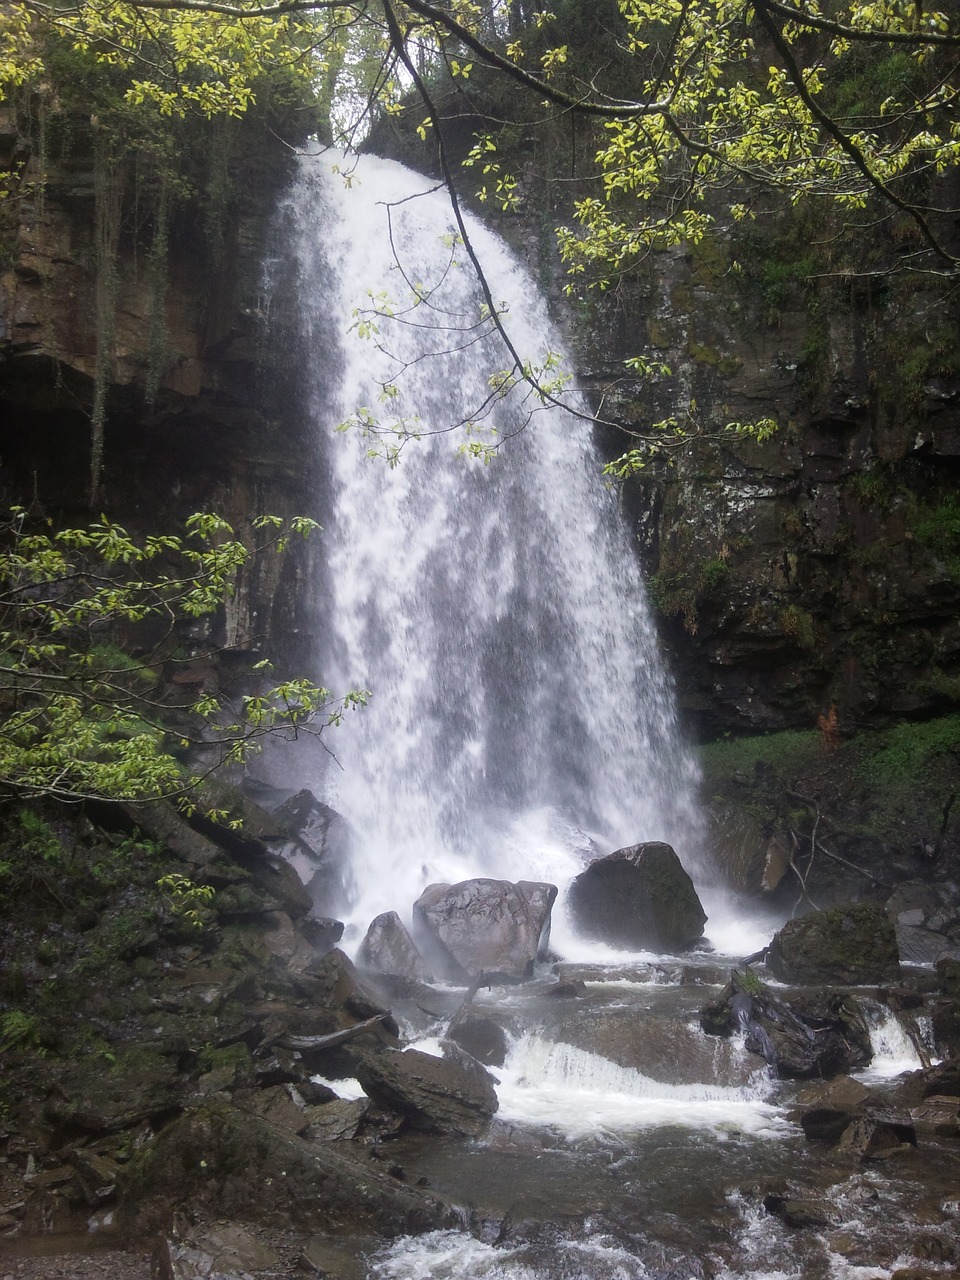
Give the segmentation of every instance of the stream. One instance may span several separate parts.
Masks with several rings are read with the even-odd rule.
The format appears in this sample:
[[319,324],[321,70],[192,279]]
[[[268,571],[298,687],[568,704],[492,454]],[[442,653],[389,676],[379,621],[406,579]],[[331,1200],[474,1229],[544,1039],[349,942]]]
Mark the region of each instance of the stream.
[[[740,1040],[708,1037],[698,1027],[697,1012],[717,993],[728,957],[659,957],[617,966],[560,965],[561,978],[586,982],[586,994],[576,1000],[557,997],[552,972],[522,986],[478,992],[472,1010],[505,1026],[512,1041],[505,1065],[494,1069],[500,1106],[488,1136],[477,1141],[409,1135],[389,1143],[385,1155],[398,1177],[419,1181],[464,1207],[464,1229],[383,1242],[349,1241],[330,1245],[330,1268],[344,1280],[672,1280],[705,1276],[718,1280],[813,1280],[818,1277],[886,1280],[908,1265],[954,1274],[960,1215],[960,1169],[955,1144],[924,1141],[884,1161],[863,1162],[808,1141],[790,1115],[793,1099],[809,1082],[777,1081]],[[891,1088],[921,1062],[902,1026],[872,992],[856,992],[871,1024],[874,1061],[859,1079]],[[405,1033],[414,1047],[438,1053],[443,1026],[401,1002]],[[769,1197],[791,1200],[795,1221],[768,1210]],[[357,1082],[332,1081],[345,1097],[356,1094]]]

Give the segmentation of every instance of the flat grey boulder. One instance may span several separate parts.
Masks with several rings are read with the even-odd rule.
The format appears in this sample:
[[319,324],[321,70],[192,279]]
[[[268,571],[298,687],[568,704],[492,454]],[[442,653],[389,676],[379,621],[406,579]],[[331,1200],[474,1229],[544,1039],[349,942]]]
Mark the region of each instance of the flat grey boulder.
[[456,982],[487,975],[519,981],[531,975],[536,958],[545,950],[549,937],[550,912],[558,891],[552,884],[522,881],[515,883],[478,877],[455,885],[439,884],[428,886],[413,907],[415,935],[421,951],[435,971]]
[[363,1089],[378,1107],[401,1114],[410,1128],[423,1132],[478,1137],[485,1133],[499,1105],[492,1078],[478,1063],[469,1067],[415,1050],[387,1050],[358,1057],[356,1075]]
[[584,936],[612,945],[626,948],[673,952],[685,950],[702,937],[706,916],[691,879],[671,846],[661,842],[647,842],[621,849],[595,861],[571,883],[568,904],[575,926]]

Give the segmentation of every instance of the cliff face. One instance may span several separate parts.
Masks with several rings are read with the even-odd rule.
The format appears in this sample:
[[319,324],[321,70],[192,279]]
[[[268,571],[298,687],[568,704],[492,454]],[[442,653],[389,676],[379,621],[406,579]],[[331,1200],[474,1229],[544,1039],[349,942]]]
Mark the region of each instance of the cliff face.
[[[955,302],[898,276],[816,278],[809,247],[795,225],[770,223],[738,241],[718,239],[695,250],[655,253],[613,292],[572,304],[560,297],[558,264],[545,247],[565,210],[530,180],[526,213],[503,228],[527,253],[568,320],[584,382],[605,417],[628,430],[673,416],[696,427],[773,417],[781,426],[770,442],[694,440],[670,466],[655,461],[622,487],[690,724],[699,737],[813,725],[833,714],[844,728],[935,714],[960,701],[960,350]],[[116,321],[99,509],[135,529],[164,530],[199,508],[218,510],[240,530],[257,513],[323,515],[323,485],[300,404],[298,371],[304,359],[291,319],[295,280],[264,293],[264,257],[270,258],[273,208],[286,175],[286,149],[260,141],[246,151],[237,199],[223,219],[216,253],[201,218],[183,212],[171,228],[160,384],[152,405],[146,402],[157,294],[129,201],[113,287]],[[5,499],[40,502],[58,520],[86,519],[96,355],[98,271],[93,164],[89,150],[46,159],[43,196],[29,195],[39,161],[9,121],[0,130],[5,154],[25,160],[24,197],[6,211],[0,392],[0,448]],[[316,540],[287,557],[272,558],[249,576],[211,640],[256,652],[264,638],[296,664],[303,660],[320,545]],[[651,385],[633,380],[622,361],[640,354],[672,370]],[[611,457],[630,445],[630,438],[610,428]]]
[[[270,254],[275,200],[288,172],[289,153],[279,142],[261,143],[245,156],[237,200],[223,213],[215,248],[201,214],[187,206],[173,218],[164,265],[166,288],[158,292],[134,189],[121,193],[119,245],[108,300],[115,318],[109,371],[101,489],[90,509],[91,427],[98,342],[98,291],[104,288],[102,257],[98,255],[92,148],[41,158],[8,114],[0,123],[0,144],[24,164],[17,201],[8,202],[2,233],[6,250],[0,298],[0,495],[6,502],[32,503],[57,522],[82,523],[103,513],[136,532],[174,532],[194,510],[216,510],[243,536],[256,515],[321,515],[309,436],[297,408],[297,372],[301,357],[290,321],[291,288],[282,281],[267,300],[263,261]],[[198,650],[215,643],[254,655],[266,639],[294,663],[301,659],[302,585],[312,575],[317,549],[308,542],[282,557],[265,557],[248,572],[225,613],[194,639]],[[146,391],[154,362],[160,378],[150,403]],[[158,297],[162,312],[160,351],[156,339]]]
[[[667,466],[652,462],[624,491],[674,661],[682,702],[700,735],[813,726],[832,711],[844,728],[936,713],[960,699],[960,509],[956,497],[960,458],[960,341],[955,317],[936,293],[883,280],[872,292],[863,278],[821,289],[784,285],[783,246],[769,237],[757,242],[753,261],[730,243],[650,256],[637,280],[577,324],[586,382],[606,415],[628,428],[673,416],[709,433],[721,424],[773,418],[780,426],[771,440],[696,441]],[[670,366],[671,376],[647,387],[623,379],[623,359],[637,353]]]

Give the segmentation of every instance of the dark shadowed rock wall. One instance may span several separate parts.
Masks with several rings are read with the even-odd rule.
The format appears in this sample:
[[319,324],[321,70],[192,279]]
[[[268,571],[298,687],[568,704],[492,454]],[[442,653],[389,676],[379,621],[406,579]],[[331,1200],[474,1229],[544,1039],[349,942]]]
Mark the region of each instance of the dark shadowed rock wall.
[[[91,418],[97,350],[97,261],[93,155],[89,144],[43,158],[44,187],[31,190],[40,173],[41,159],[8,110],[0,120],[0,147],[24,164],[19,198],[4,210],[4,256],[0,300],[0,500],[31,504],[58,523],[82,523],[102,513],[137,532],[174,532],[195,510],[217,511],[244,537],[258,514],[323,516],[322,486],[308,429],[299,408],[299,369],[304,356],[291,320],[295,281],[282,282],[268,300],[264,285],[264,260],[279,252],[274,210],[291,164],[291,150],[264,131],[252,138],[215,235],[199,207],[179,206],[171,224],[161,352],[151,351],[154,298],[141,194],[125,191],[115,287],[115,355],[109,381],[101,492],[90,509]],[[319,545],[298,540],[287,556],[264,556],[247,573],[229,607],[193,636],[198,651],[212,644],[232,646],[243,664],[268,640],[287,662],[298,664],[304,652],[305,603],[314,599]],[[151,361],[160,361],[159,389],[150,404],[145,393]]]

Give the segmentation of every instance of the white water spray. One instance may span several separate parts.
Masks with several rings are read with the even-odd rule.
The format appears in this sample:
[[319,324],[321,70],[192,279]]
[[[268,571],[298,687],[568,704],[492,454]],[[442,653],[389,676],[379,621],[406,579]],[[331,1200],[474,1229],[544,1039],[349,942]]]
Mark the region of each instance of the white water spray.
[[[364,158],[344,177],[329,154],[304,161],[284,215],[296,243],[304,328],[315,348],[312,406],[330,483],[331,505],[323,536],[330,577],[320,668],[330,688],[370,688],[372,703],[330,739],[339,762],[314,786],[356,829],[357,923],[386,908],[405,912],[427,882],[487,875],[567,882],[592,855],[642,840],[667,839],[687,863],[696,854],[695,767],[678,742],[670,683],[662,668],[636,561],[612,493],[605,488],[589,424],[559,409],[537,407],[523,384],[491,404],[491,376],[513,363],[485,314],[473,270],[454,235],[449,201],[424,178],[393,163]],[[538,367],[563,345],[533,282],[499,238],[472,219],[469,233],[517,350]],[[504,442],[488,466],[457,452],[469,441]],[[385,439],[356,425],[338,435],[336,424],[372,418],[401,432]],[[400,444],[411,431],[423,437],[402,444],[398,466],[367,454]],[[582,413],[584,404],[569,390],[564,399]],[[474,422],[479,435],[465,437],[462,422]]]

